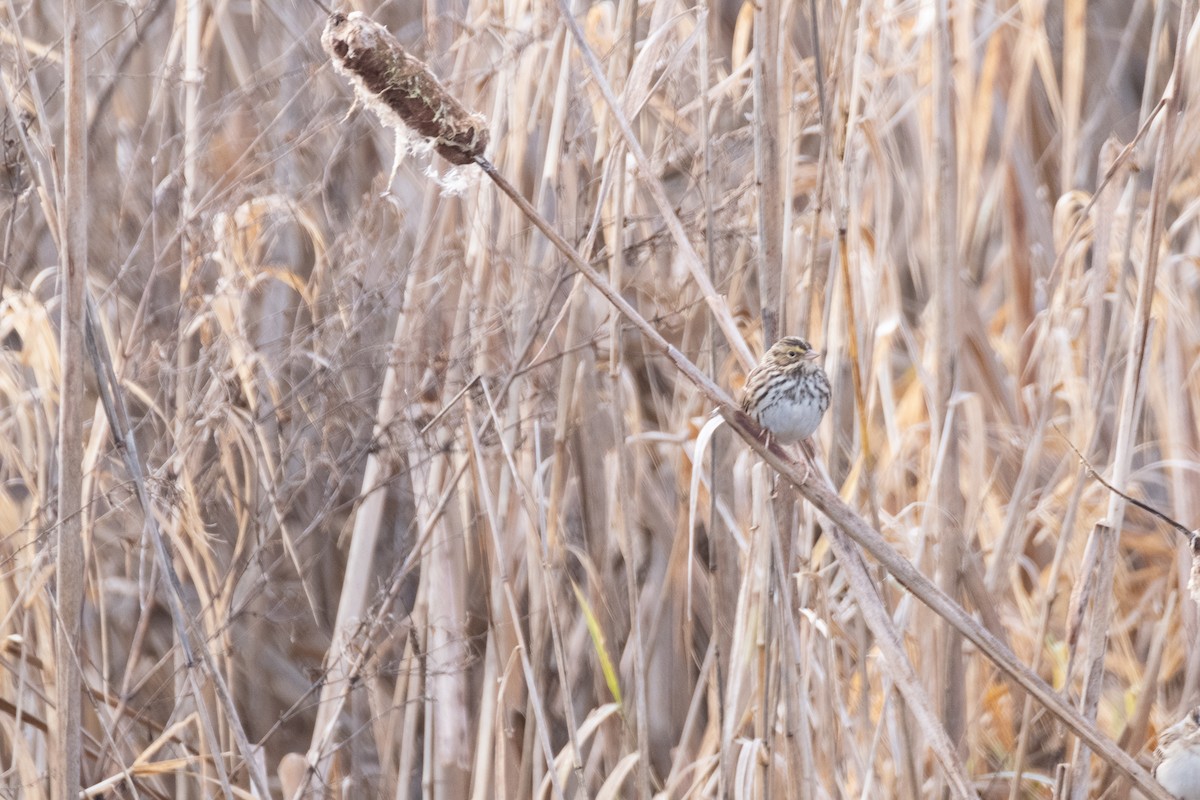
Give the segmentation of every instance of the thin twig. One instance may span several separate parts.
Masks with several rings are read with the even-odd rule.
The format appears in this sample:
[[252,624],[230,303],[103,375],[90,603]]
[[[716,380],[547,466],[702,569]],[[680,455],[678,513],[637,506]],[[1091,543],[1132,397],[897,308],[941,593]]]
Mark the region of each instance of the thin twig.
[[1107,481],[1094,467],[1080,450],[1075,446],[1058,425],[1054,424],[1056,430],[1079,459],[1087,474],[1099,482],[1103,487],[1137,507],[1149,513],[1167,524],[1186,537],[1190,546],[1195,548],[1197,544],[1197,531],[1193,531],[1164,513],[1142,501],[1135,498],[1117,488]]

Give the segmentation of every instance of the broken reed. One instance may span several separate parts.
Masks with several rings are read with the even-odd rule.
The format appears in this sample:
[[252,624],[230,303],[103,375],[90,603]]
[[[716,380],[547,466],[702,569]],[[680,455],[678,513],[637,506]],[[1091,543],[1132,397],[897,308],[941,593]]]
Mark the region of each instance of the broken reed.
[[385,124],[398,130],[401,122],[432,142],[434,150],[456,166],[470,164],[483,154],[489,140],[489,132],[484,117],[468,110],[443,87],[424,62],[410,55],[385,27],[371,20],[360,12],[331,14],[322,36],[322,44],[330,56],[336,69],[350,79],[363,103],[377,113]]

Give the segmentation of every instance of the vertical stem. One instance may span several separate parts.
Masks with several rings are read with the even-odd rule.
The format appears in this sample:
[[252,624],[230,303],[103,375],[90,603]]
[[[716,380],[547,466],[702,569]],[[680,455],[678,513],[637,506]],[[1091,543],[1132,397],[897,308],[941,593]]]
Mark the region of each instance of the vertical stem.
[[[652,794],[648,703],[646,684],[649,678],[642,627],[642,611],[636,579],[637,562],[629,532],[629,521],[626,516],[627,502],[610,505],[610,529],[614,530],[625,565],[626,592],[630,618],[629,643],[634,655],[635,738],[638,754],[636,788],[638,800],[649,800]],[[622,409],[627,407],[622,396],[621,317],[614,313],[610,320],[609,336],[612,348],[608,374],[614,437],[612,480],[619,482],[622,492],[630,486],[625,442],[627,433]],[[611,235],[613,243],[609,277],[619,292],[623,281],[626,241],[625,237],[629,169],[619,168],[616,175],[615,188],[611,196]],[[625,0],[625,13],[622,33],[627,42],[623,73],[630,76],[636,55],[638,3],[634,0]],[[581,790],[586,785],[580,781]]]
[[[183,181],[180,192],[180,246],[179,301],[174,399],[174,450],[171,460],[171,471],[183,482],[190,482],[188,408],[192,392],[192,377],[196,359],[196,344],[188,329],[190,322],[188,313],[191,277],[197,249],[194,233],[195,200],[198,191],[199,107],[202,80],[201,65],[202,0],[187,0],[184,28],[183,113]],[[188,694],[192,685],[196,686],[195,703],[203,708],[207,697],[199,690],[200,682],[190,672],[193,666],[181,630],[175,632],[175,692],[178,699]],[[183,515],[176,515],[173,524],[179,528],[173,538],[181,547],[188,538]],[[215,750],[220,748],[215,738],[209,746]],[[197,626],[203,625],[198,615],[194,620]],[[195,746],[189,739],[184,739],[187,746]],[[198,638],[205,635],[197,629]],[[153,591],[149,583],[146,590]]]
[[86,285],[88,212],[87,201],[87,157],[85,56],[82,35],[83,0],[64,0],[64,54],[66,110],[64,137],[65,168],[63,205],[59,214],[62,270],[60,276],[60,344],[61,384],[57,459],[59,468],[56,570],[56,598],[58,618],[55,638],[56,724],[51,761],[51,797],[63,800],[77,796],[81,782],[81,675],[75,646],[80,632],[84,575],[81,516],[83,409],[84,400],[83,359],[84,292]]
[[[941,455],[934,470],[936,539],[939,550],[937,572],[939,588],[953,599],[959,596],[963,544],[960,524],[963,512],[963,498],[959,484],[956,421],[949,403],[956,381],[959,334],[956,316],[959,305],[955,147],[952,113],[954,92],[951,83],[951,48],[948,0],[937,0],[933,42],[932,104],[933,146],[928,201],[932,237],[936,314],[933,401],[933,428],[940,440],[932,450]],[[937,695],[942,698],[941,720],[951,740],[958,743],[964,728],[964,685],[961,635],[949,623],[942,623],[941,687]]]
[[1080,149],[1080,122],[1082,114],[1083,90],[1086,62],[1086,24],[1087,0],[1063,0],[1063,56],[1062,60],[1063,78],[1062,95],[1063,103],[1062,159],[1060,180],[1061,192],[1066,193],[1076,185],[1076,156]]
[[860,448],[863,466],[863,484],[873,525],[878,525],[878,505],[876,501],[874,484],[875,462],[868,424],[868,402],[859,347],[859,328],[857,321],[855,287],[849,260],[849,200],[851,192],[851,163],[848,157],[850,142],[858,124],[865,38],[870,29],[865,5],[859,5],[856,11],[858,18],[848,87],[841,93],[844,109],[833,149],[841,170],[837,191],[837,249],[845,306],[847,359],[850,364]]
[[793,326],[794,330],[805,333],[810,330],[812,318],[819,307],[823,309],[828,271],[827,261],[818,258],[819,248],[815,245],[825,207],[826,182],[830,169],[830,143],[832,136],[833,126],[826,96],[824,61],[821,44],[820,21],[815,0],[809,0],[809,11],[814,70],[820,120],[820,137],[817,184],[811,198],[813,209],[809,223],[807,264],[805,270],[808,275],[809,301],[800,305],[798,317]]
[[759,194],[758,234],[761,251],[758,261],[758,277],[764,349],[779,337],[780,326],[786,322],[782,310],[786,307],[781,289],[782,265],[782,208],[779,163],[779,88],[778,84],[779,34],[779,0],[761,0],[754,13],[755,44],[754,71],[755,118],[754,122],[755,146],[755,168]]
[[[636,708],[635,729],[639,759],[637,778],[637,798],[647,800],[652,796],[651,779],[649,716],[646,686],[648,678],[642,622],[642,609],[636,579],[637,559],[629,532],[629,521],[626,517],[627,502],[616,496],[611,512],[610,529],[615,529],[618,543],[625,565],[626,596],[630,614],[629,645],[633,649],[635,676],[633,682]],[[606,470],[611,469],[610,481],[623,493],[628,489],[626,474],[628,467],[622,446],[618,444],[611,459],[606,461]],[[617,441],[624,442],[624,432],[619,415],[614,414],[618,421],[614,423],[614,428],[620,435]],[[621,383],[614,379],[612,388],[619,392]]]
[[[721,730],[723,725],[722,686],[728,673],[731,641],[732,619],[726,598],[735,597],[738,553],[734,542],[720,527],[718,500],[724,478],[721,469],[723,450],[720,437],[714,435],[710,444],[710,507],[708,533],[708,560],[711,637],[710,647],[715,661],[710,672],[715,690],[705,693],[710,700],[710,714],[716,729]],[[711,79],[710,39],[713,19],[709,0],[702,0],[697,23],[703,26],[698,45],[698,71],[700,88],[699,125],[704,165],[701,184],[705,218],[705,264],[709,281],[716,286],[716,235],[713,190],[714,173],[712,139],[710,128],[710,101]],[[719,381],[721,356],[725,349],[719,325],[710,312],[705,319],[705,341],[709,347],[707,373],[714,382]],[[718,796],[728,796],[729,769],[726,759],[718,758]],[[702,669],[698,678],[705,679]]]

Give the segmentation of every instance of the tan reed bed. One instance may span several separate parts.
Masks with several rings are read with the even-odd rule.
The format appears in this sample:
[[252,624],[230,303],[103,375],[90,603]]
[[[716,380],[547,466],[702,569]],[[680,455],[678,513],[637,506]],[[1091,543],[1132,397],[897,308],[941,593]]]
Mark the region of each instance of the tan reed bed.
[[[147,3],[135,26],[106,6],[85,27],[91,75],[90,285],[146,475],[143,489],[170,551],[194,643],[210,655],[209,667],[188,666],[127,465],[89,381],[84,459],[83,782],[95,790],[247,796],[253,760],[273,797],[321,788],[327,796],[574,797],[733,797],[1132,796],[1114,742],[1144,764],[1156,731],[1195,699],[1200,670],[1187,548],[1141,509],[1106,508],[1111,494],[1081,467],[1070,440],[1108,480],[1186,524],[1195,523],[1197,316],[1194,104],[1177,5],[1090,3],[1083,14],[963,4],[910,8],[765,2],[741,8],[593,4],[569,28],[561,8],[499,6],[473,0],[455,24],[384,7],[376,35],[407,82],[405,112],[468,183],[453,196],[423,173],[429,154],[393,153],[392,134],[348,105],[311,25],[269,3],[172,16]],[[27,797],[47,793],[56,665],[49,595],[59,375],[55,270],[53,141],[62,127],[54,15],[23,15],[5,43],[5,102],[25,123],[11,131],[0,322],[0,517],[4,642],[0,688],[0,781]],[[789,460],[722,433],[702,487],[696,552],[687,552],[687,490],[696,431],[764,348],[763,309],[826,349],[836,402],[818,436],[832,488],[814,479],[793,494]],[[834,522],[870,551],[864,567]],[[1100,758],[1075,746],[1072,725]]]

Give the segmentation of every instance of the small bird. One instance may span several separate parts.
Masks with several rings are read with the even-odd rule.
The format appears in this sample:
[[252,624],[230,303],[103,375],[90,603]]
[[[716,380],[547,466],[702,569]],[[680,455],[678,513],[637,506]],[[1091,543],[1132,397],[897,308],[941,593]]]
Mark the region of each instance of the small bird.
[[1200,706],[1193,709],[1181,720],[1160,733],[1154,755],[1152,774],[1165,789],[1179,800],[1200,800]]
[[826,373],[816,361],[820,356],[807,341],[798,337],[789,336],[780,339],[766,352],[761,361],[747,376],[741,402],[742,409],[770,434],[772,439],[782,444],[800,442],[814,433],[830,404],[830,386]]

